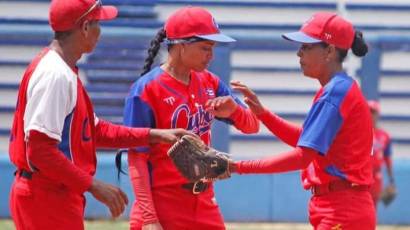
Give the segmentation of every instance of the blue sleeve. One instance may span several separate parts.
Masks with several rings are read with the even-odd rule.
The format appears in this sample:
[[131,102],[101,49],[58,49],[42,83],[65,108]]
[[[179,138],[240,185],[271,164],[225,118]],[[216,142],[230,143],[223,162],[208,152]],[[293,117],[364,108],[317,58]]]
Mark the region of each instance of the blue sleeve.
[[[246,108],[246,105],[238,98],[235,95],[234,96],[232,91],[223,81],[219,80],[219,84],[216,93],[216,97],[223,96],[231,96],[238,105],[244,108]],[[233,123],[233,121],[227,118],[217,118],[216,116],[216,119],[228,124],[232,125]]]
[[313,149],[317,151],[321,154],[325,155],[329,149],[341,126],[343,122],[343,119],[340,113],[338,108],[334,105],[325,100],[321,100],[315,103],[309,112],[305,121],[303,125],[303,130],[298,142],[298,146],[308,147]]
[[[131,127],[142,127],[155,128],[155,121],[152,109],[148,104],[141,100],[140,96],[134,96],[132,97],[127,97],[125,101],[124,116],[124,125]],[[139,147],[135,149],[139,152],[148,152],[148,147]]]
[[387,157],[391,157],[392,153],[392,149],[391,140],[388,141],[390,142],[388,142],[386,147],[384,151],[384,156]]

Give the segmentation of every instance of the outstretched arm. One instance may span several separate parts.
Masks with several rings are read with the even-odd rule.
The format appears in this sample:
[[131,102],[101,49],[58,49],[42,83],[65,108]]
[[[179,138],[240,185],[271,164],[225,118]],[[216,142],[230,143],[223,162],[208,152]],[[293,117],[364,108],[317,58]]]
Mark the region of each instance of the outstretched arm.
[[120,148],[124,148],[141,146],[145,146],[151,143],[174,143],[178,139],[184,135],[193,135],[193,134],[183,129],[168,129],[160,130],[162,129],[139,128],[135,128],[112,124],[112,123],[99,119],[98,123],[96,127],[96,142],[98,147]]
[[283,153],[275,156],[269,157],[262,159],[241,161],[235,162],[230,165],[231,172],[242,174],[250,174],[254,173],[258,174],[267,173],[279,173],[297,170],[304,169],[317,157],[320,155],[314,150],[309,148],[301,147],[296,147],[296,148],[288,152]]
[[301,127],[285,120],[275,114],[264,108],[262,104],[255,93],[245,85],[238,81],[231,81],[231,85],[233,89],[239,91],[244,95],[244,101],[249,107],[252,112],[257,115],[257,116],[272,133],[284,142],[291,146],[296,147],[299,138],[302,131]]

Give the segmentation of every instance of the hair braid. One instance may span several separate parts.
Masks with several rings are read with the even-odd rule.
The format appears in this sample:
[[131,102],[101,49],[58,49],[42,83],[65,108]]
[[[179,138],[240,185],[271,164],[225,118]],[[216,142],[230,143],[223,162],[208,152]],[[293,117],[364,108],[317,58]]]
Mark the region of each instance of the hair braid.
[[161,43],[163,42],[166,36],[165,30],[162,27],[157,33],[155,37],[151,40],[150,47],[147,52],[148,52],[148,56],[145,60],[145,61],[142,73],[139,75],[141,76],[145,74],[150,71],[155,58],[157,55],[159,51]]

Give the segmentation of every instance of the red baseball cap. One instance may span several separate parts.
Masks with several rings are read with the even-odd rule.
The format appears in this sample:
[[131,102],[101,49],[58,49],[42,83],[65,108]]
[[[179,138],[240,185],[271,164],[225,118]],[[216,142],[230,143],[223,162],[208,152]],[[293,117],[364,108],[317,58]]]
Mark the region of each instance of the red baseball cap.
[[318,43],[323,42],[334,45],[339,48],[347,50],[351,48],[354,39],[355,31],[352,24],[346,20],[334,13],[328,12],[318,12],[302,25],[301,29],[297,32],[283,34],[282,37],[288,40],[297,42],[302,43]]
[[368,103],[369,108],[372,110],[378,112],[376,113],[380,113],[381,109],[380,103],[377,101],[373,100],[369,100]]
[[67,31],[73,28],[79,22],[84,19],[93,20],[108,20],[113,19],[117,16],[118,12],[117,8],[113,6],[102,6],[101,0],[52,0],[49,10],[49,23],[54,31]]
[[165,30],[167,39],[170,40],[182,39],[195,37],[218,42],[232,42],[237,41],[229,36],[220,33],[218,25],[212,15],[208,11],[203,8],[199,7],[188,6],[180,9],[173,13],[167,20],[165,24]]

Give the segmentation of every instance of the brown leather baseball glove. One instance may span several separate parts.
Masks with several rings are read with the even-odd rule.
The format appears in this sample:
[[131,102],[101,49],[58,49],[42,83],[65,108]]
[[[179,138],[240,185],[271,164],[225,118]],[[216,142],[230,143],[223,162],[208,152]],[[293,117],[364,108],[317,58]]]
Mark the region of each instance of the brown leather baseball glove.
[[208,146],[200,139],[193,136],[185,135],[169,149],[168,154],[181,174],[191,182],[195,182],[201,180],[212,180],[230,178],[229,165],[229,157],[226,153],[220,152]]
[[392,183],[391,185],[388,185],[382,192],[380,198],[384,205],[387,206],[391,204],[391,203],[395,198],[397,194],[397,192],[395,187]]

